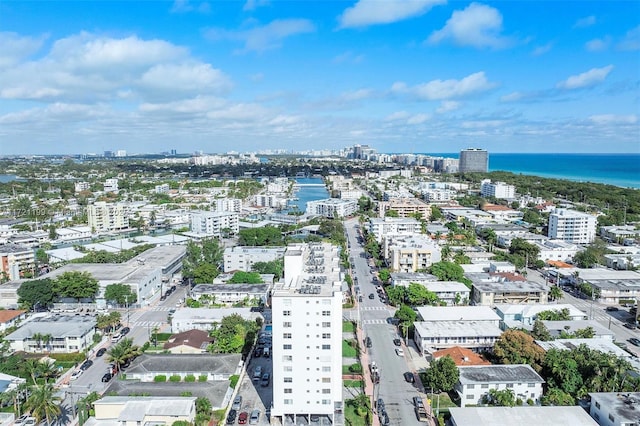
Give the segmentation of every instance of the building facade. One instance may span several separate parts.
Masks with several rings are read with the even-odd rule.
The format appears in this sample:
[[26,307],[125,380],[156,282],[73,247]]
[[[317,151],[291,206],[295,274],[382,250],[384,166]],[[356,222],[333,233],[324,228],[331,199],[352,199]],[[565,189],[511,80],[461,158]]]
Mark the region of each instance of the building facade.
[[115,203],[97,202],[88,206],[87,210],[88,226],[95,232],[107,232],[121,230],[129,228],[129,209],[127,204],[123,203]]
[[217,237],[221,237],[227,232],[230,234],[237,234],[239,231],[239,217],[237,212],[212,212],[202,211],[200,212],[195,212],[191,214],[191,231],[199,235]]
[[285,424],[285,418],[295,421],[299,415],[328,416],[332,424],[343,424],[342,375],[342,289],[343,278],[339,263],[339,252],[337,247],[324,243],[310,243],[289,246],[285,254],[285,266],[284,281],[275,285],[272,296],[273,358],[273,401],[272,416],[279,418]]
[[284,247],[256,247],[237,246],[233,247],[229,247],[224,250],[224,272],[239,271],[250,272],[254,263],[261,262],[270,262],[284,257],[285,249]]
[[307,202],[306,207],[306,215],[313,215],[322,216],[328,218],[335,218],[337,217],[342,218],[350,216],[354,214],[358,211],[358,205],[357,200],[351,199],[340,199],[331,198],[327,199],[319,200]]
[[588,244],[593,242],[596,236],[597,218],[589,214],[567,209],[556,209],[549,215],[548,230],[548,237],[552,239],[558,239],[567,242],[577,244]]
[[392,234],[413,234],[420,233],[421,229],[421,223],[417,220],[413,218],[399,218],[386,217],[382,218],[371,218],[369,221],[369,232],[373,234],[378,242],[381,243],[385,235]]
[[419,215],[421,219],[429,221],[431,213],[431,206],[423,201],[415,198],[393,198],[386,201],[382,201],[378,203],[379,217],[384,218],[389,210],[397,211],[398,217],[405,218],[412,217],[416,215]]
[[516,399],[520,400],[525,404],[530,400],[535,404],[539,403],[543,393],[543,386],[544,381],[540,376],[530,365],[508,365],[468,366],[458,367],[460,375],[458,384],[454,387],[460,398],[461,407],[468,405],[477,405],[486,404],[484,398],[488,397],[491,389],[501,391],[507,389],[512,391]]
[[459,172],[463,173],[466,172],[482,172],[484,173],[488,172],[488,168],[489,156],[486,150],[474,148],[470,148],[461,151],[459,158]]
[[34,250],[28,247],[15,244],[8,244],[4,245],[0,245],[0,273],[4,274],[9,280],[19,280],[25,272],[32,272],[35,264],[35,259]]
[[516,190],[515,186],[507,184],[503,182],[494,182],[492,183],[490,179],[486,179],[481,181],[481,195],[484,197],[491,197],[499,199],[511,199],[515,198]]

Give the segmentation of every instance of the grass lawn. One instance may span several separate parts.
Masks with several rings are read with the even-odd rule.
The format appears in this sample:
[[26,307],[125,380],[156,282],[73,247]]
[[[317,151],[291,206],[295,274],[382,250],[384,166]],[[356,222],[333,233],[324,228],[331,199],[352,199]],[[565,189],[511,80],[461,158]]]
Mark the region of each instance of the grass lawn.
[[343,383],[344,386],[347,387],[359,388],[362,389],[364,385],[364,382],[361,380],[344,380]]
[[343,332],[355,332],[355,328],[353,322],[349,321],[343,321]]
[[357,357],[357,353],[355,347],[356,343],[354,339],[350,339],[348,340],[343,340],[342,347],[342,356],[346,358],[355,358]]
[[427,396],[431,401],[432,408],[435,413],[437,407],[439,406],[439,412],[441,413],[448,413],[448,408],[453,407],[459,407],[455,402],[453,402],[449,394],[445,392],[439,394],[439,405],[438,404],[438,394],[434,394],[433,396],[429,393],[427,393]]
[[355,407],[347,401],[346,401],[344,409],[345,424],[355,426],[368,426],[369,423],[367,423],[366,417],[361,417],[357,415],[355,411]]

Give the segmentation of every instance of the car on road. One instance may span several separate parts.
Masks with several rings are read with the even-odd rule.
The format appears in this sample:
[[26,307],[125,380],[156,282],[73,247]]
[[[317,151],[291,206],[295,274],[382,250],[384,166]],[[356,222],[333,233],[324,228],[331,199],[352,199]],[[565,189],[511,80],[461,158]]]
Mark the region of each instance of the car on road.
[[100,357],[104,355],[106,353],[107,349],[105,348],[100,348],[96,353],[96,357]]
[[637,325],[634,323],[630,322],[626,322],[622,325],[626,328],[633,330],[637,329]]
[[619,310],[619,308],[613,306],[609,306],[604,309],[608,312],[615,312]]
[[80,367],[81,370],[86,370],[93,365],[93,361],[89,360],[87,360],[83,362],[83,363]]
[[250,425],[256,425],[259,423],[260,417],[260,411],[256,409],[252,411],[249,422]]
[[233,425],[235,422],[237,415],[237,411],[233,409],[231,409],[228,414],[226,421],[227,425]]
[[640,346],[640,339],[636,338],[631,338],[630,337],[629,342],[636,346]]
[[76,370],[71,374],[70,379],[71,381],[75,381],[76,380],[83,374],[84,370],[80,369],[77,370]]
[[130,328],[129,327],[125,327],[120,330],[121,337],[122,336],[123,336],[129,333],[130,332]]
[[252,378],[253,381],[259,381],[262,377],[262,366],[256,366],[254,370],[254,372]]
[[379,411],[385,411],[385,404],[383,399],[382,398],[378,398],[376,402],[376,410]]
[[393,342],[395,346],[401,346],[401,339],[397,338],[396,338],[392,340],[394,341]]
[[238,415],[238,424],[242,425],[247,424],[248,418],[248,414],[245,410]]
[[365,345],[367,348],[371,348],[372,346],[372,342],[370,337],[368,335],[365,339]]
[[238,395],[234,398],[232,405],[232,409],[237,410],[238,410],[241,408],[242,402],[242,396]]
[[404,357],[404,352],[402,348],[396,348],[395,351],[397,355],[402,357],[403,355]]
[[16,426],[32,426],[37,424],[35,418],[28,415],[23,415],[16,419],[13,424]]
[[373,300],[375,297],[376,296],[372,293],[370,293],[368,297]]
[[413,373],[411,372],[405,372],[404,375],[405,380],[410,383],[415,383],[415,377]]
[[268,373],[264,373],[262,376],[261,381],[261,385],[262,387],[266,387],[269,385],[270,381],[270,374]]
[[106,383],[110,381],[112,377],[113,376],[109,373],[105,373],[101,379],[103,383]]

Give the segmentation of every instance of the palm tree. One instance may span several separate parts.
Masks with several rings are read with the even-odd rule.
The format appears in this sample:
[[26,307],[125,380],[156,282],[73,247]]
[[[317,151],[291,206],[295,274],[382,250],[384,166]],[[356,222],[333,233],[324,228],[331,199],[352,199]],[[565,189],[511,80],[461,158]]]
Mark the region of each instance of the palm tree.
[[58,377],[58,371],[56,367],[54,362],[40,362],[39,370],[38,375],[45,378],[45,382],[52,378]]
[[558,300],[563,298],[563,293],[561,289],[557,286],[553,285],[555,286],[552,286],[549,292],[549,296],[551,300]]
[[49,345],[51,341],[52,343],[53,337],[51,334],[43,334],[41,337],[45,347],[46,349]]
[[24,405],[25,410],[30,411],[32,416],[35,417],[38,423],[44,418],[47,424],[50,424],[52,419],[60,415],[61,411],[60,405],[62,398],[56,395],[58,390],[50,383],[47,383],[31,387],[31,392]]
[[41,351],[41,347],[42,341],[44,335],[40,333],[34,333],[31,337],[31,339],[37,341],[38,349],[40,351]]
[[142,353],[141,349],[138,345],[133,345],[133,340],[130,338],[121,340],[117,345],[114,345],[108,353],[108,360],[116,365],[117,371],[120,371],[120,366],[129,360],[138,356]]
[[39,359],[35,358],[29,358],[24,361],[23,367],[24,371],[28,373],[31,378],[34,386],[36,384],[36,378],[39,374],[40,370],[40,365],[41,363]]

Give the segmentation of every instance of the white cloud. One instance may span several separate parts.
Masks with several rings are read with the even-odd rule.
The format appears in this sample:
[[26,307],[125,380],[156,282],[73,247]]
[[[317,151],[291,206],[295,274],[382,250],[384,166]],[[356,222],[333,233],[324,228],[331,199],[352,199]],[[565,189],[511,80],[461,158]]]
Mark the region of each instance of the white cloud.
[[598,51],[602,51],[607,49],[611,43],[611,36],[606,36],[601,39],[594,39],[589,41],[585,43],[586,50],[594,52]]
[[256,27],[246,30],[228,30],[216,28],[209,29],[205,32],[205,36],[211,40],[229,39],[243,41],[245,45],[243,51],[255,51],[259,52],[280,47],[285,38],[295,35],[315,32],[315,25],[310,20],[304,19],[282,19],[275,20],[265,25]]
[[195,63],[191,64],[184,63],[182,64],[163,64],[154,66],[144,73],[140,80],[142,86],[151,90],[157,90],[197,92],[219,92],[231,89],[231,82],[227,76],[219,70],[212,68],[210,64]]
[[441,114],[459,109],[462,105],[462,103],[457,101],[450,101],[444,100],[446,101],[442,101],[440,105],[436,110],[437,113]]
[[498,85],[489,81],[486,77],[484,72],[478,72],[465,77],[460,80],[451,79],[447,80],[434,80],[409,88],[405,83],[399,82],[393,84],[391,91],[395,93],[408,93],[422,100],[446,100],[458,98],[462,98],[487,91]]
[[580,74],[572,76],[563,81],[559,82],[556,86],[557,88],[569,90],[590,87],[602,83],[613,69],[613,65],[609,65],[601,68],[595,68]]
[[362,62],[364,58],[364,55],[357,55],[350,51],[348,51],[333,57],[332,62],[337,64],[344,63],[350,63],[357,64]]
[[617,48],[621,50],[640,50],[640,25],[628,31],[623,39],[618,43]]
[[525,94],[521,92],[512,92],[512,93],[505,95],[500,98],[501,102],[515,102],[520,100],[526,97],[526,94]]
[[189,0],[175,0],[170,11],[173,13],[186,13],[190,12],[209,13],[211,9],[209,2],[201,2],[197,5],[193,5]]
[[594,25],[596,22],[596,16],[592,15],[577,20],[573,26],[573,28],[585,28]]
[[265,6],[270,4],[271,3],[267,0],[247,0],[243,7],[243,11],[252,11],[258,8],[259,7]]
[[456,44],[462,46],[470,46],[478,48],[485,48],[485,47],[497,49],[508,47],[514,43],[513,39],[501,35],[503,19],[501,13],[495,8],[485,5],[477,3],[471,3],[468,7],[463,10],[454,11],[452,15],[443,28],[432,33],[428,38],[427,42],[434,44],[450,39]]
[[394,121],[407,119],[409,117],[409,113],[405,111],[398,111],[391,114],[384,118],[385,121]]
[[430,120],[431,116],[430,114],[422,113],[418,114],[416,114],[408,118],[407,123],[407,124],[412,125],[422,124],[427,121]]
[[369,98],[374,94],[373,90],[369,89],[360,89],[358,90],[346,92],[340,95],[340,99],[348,102],[357,101]]
[[0,69],[14,65],[35,53],[41,48],[46,36],[34,37],[24,36],[11,32],[0,32]]
[[396,22],[422,15],[430,10],[433,6],[446,3],[446,0],[359,0],[355,5],[346,9],[339,18],[339,28],[351,28],[364,27],[372,25],[387,24]]
[[532,52],[533,57],[534,56],[540,56],[547,53],[551,50],[553,46],[553,42],[551,42],[544,45],[536,47]]
[[145,112],[159,112],[182,113],[194,114],[205,113],[214,109],[220,109],[227,106],[227,102],[222,99],[214,97],[209,97],[199,96],[194,98],[164,103],[144,103],[139,106],[139,110]]
[[638,116],[634,114],[625,115],[605,114],[600,115],[593,115],[589,117],[589,120],[596,124],[602,125],[619,124],[634,124],[638,123]]

